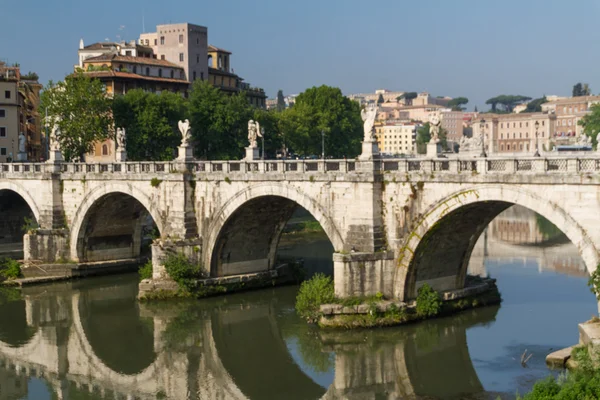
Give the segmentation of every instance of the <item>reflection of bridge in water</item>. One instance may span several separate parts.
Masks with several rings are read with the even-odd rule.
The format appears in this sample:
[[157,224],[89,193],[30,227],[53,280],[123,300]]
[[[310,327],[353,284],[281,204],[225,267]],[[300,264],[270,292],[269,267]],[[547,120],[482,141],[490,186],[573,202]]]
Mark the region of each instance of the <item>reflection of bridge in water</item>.
[[480,275],[487,275],[483,261],[500,261],[506,263],[514,263],[523,264],[534,261],[540,271],[549,270],[569,275],[584,277],[589,275],[576,246],[569,241],[560,231],[555,231],[556,227],[540,226],[545,221],[530,210],[523,207],[513,206],[502,213],[493,220],[481,236],[474,247],[469,266],[470,273]]
[[[138,304],[135,300],[138,282],[131,280],[115,285],[114,280],[101,279],[93,282],[26,288],[22,300],[7,301],[0,308],[0,316],[16,323],[0,323],[0,384],[3,396],[21,397],[28,393],[27,381],[29,376],[41,376],[60,399],[76,398],[80,392],[92,393],[97,398],[183,399],[190,398],[228,399],[265,398],[360,398],[368,393],[386,393],[388,397],[435,396],[479,392],[483,390],[471,362],[466,341],[466,330],[472,326],[493,320],[498,309],[494,307],[468,311],[448,320],[441,320],[395,329],[367,332],[309,334],[309,327],[297,320],[284,297],[295,295],[290,288],[277,290],[277,297],[271,291],[255,292],[251,296],[208,300],[202,304],[166,305]],[[316,359],[324,361],[326,371],[335,371],[332,384],[326,389],[314,382],[305,370],[313,368]],[[286,345],[295,341],[299,350],[291,352]]]

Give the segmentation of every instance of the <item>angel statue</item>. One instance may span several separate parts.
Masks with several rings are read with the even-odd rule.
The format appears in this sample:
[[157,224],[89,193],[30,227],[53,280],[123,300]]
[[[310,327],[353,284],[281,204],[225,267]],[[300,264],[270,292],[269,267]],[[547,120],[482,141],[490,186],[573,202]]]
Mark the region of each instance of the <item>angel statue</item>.
[[60,151],[60,144],[59,140],[60,136],[60,130],[58,126],[58,124],[54,124],[51,130],[51,132],[49,138],[49,146],[51,151]]
[[182,139],[180,147],[187,147],[189,146],[189,142],[191,139],[191,130],[190,123],[188,119],[184,120],[186,121],[181,121],[181,119],[178,123],[178,127],[180,132],[182,136]]
[[370,106],[361,110],[361,117],[364,122],[363,129],[364,127],[364,141],[369,142],[373,141],[373,128],[375,119],[377,115],[377,106]]
[[248,135],[249,147],[252,148],[256,148],[257,146],[257,138],[262,136],[260,129],[260,126],[258,122],[259,121],[249,120],[248,125]]
[[437,114],[432,114],[429,119],[429,130],[430,136],[431,138],[429,143],[433,143],[435,144],[439,143],[439,136],[440,126],[441,122]]
[[118,148],[122,150],[125,150],[126,140],[126,133],[125,128],[117,128],[116,133],[116,139]]

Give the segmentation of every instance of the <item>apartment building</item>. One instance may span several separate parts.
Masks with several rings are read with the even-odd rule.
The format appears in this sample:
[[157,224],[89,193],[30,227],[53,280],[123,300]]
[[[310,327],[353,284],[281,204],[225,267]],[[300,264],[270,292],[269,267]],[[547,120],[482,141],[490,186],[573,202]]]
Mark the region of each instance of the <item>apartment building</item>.
[[589,113],[592,105],[596,104],[600,104],[600,96],[582,96],[576,97],[562,98],[542,104],[542,111],[556,115],[555,126],[555,131],[553,135],[553,142],[557,145],[574,144],[583,133],[583,127],[578,123],[582,118]]
[[381,153],[390,155],[409,154],[415,154],[416,132],[419,125],[414,123],[394,123],[384,124],[380,123],[375,126],[375,133],[379,149]]

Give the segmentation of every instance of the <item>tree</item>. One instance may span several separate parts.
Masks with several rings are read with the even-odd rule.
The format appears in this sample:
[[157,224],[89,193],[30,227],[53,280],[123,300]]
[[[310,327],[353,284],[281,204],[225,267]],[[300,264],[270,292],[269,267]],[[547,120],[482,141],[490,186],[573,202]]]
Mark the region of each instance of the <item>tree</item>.
[[255,109],[248,103],[245,93],[241,92],[233,95],[226,95],[207,81],[196,80],[193,84],[189,97],[189,117],[191,124],[196,156],[207,159],[220,159],[224,160],[235,159],[242,159],[244,147],[248,146],[247,136],[248,128],[248,121],[253,118]]
[[541,105],[547,102],[547,100],[545,96],[541,98],[535,99],[531,101],[528,103],[526,108],[521,112],[525,113],[536,112],[541,112],[542,110]]
[[41,95],[41,107],[48,110],[48,119],[46,123],[50,126],[57,125],[60,131],[59,142],[65,159],[72,161],[77,160],[84,161],[85,154],[93,151],[95,143],[109,138],[113,124],[112,111],[112,100],[106,94],[104,85],[98,80],[87,77],[81,73],[77,73],[67,76],[65,80],[55,84],[50,81]]
[[377,102],[377,104],[380,104],[384,103],[384,99],[382,94],[380,92]]
[[497,109],[498,104],[502,106],[502,111],[509,113],[512,112],[515,106],[526,101],[531,100],[531,97],[520,95],[500,95],[495,97],[494,97],[487,100],[486,103],[491,105],[491,112],[496,112],[501,111]]
[[406,92],[401,95],[397,97],[398,102],[399,101],[403,99],[404,99],[406,105],[412,105],[412,100],[416,98],[418,96],[417,92]]
[[281,132],[285,133],[286,145],[295,153],[306,156],[321,154],[322,131],[324,133],[325,151],[328,156],[339,157],[356,157],[360,152],[363,135],[363,125],[360,113],[360,107],[358,103],[349,99],[343,95],[340,89],[323,85],[319,87],[313,87],[298,95],[294,107],[286,110],[281,116],[280,125]]
[[588,96],[591,94],[591,90],[589,86],[590,85],[586,83],[582,84],[581,82],[579,82],[573,86],[572,95],[573,97]]
[[474,112],[476,112],[477,114],[478,110],[477,106],[476,105],[474,108]]
[[466,107],[462,107],[469,102],[468,98],[464,97],[458,97],[453,99],[448,102],[448,106],[452,108],[453,111],[462,111],[466,110]]
[[590,107],[590,113],[587,114],[577,123],[583,127],[583,132],[592,139],[592,141],[594,148],[597,148],[597,135],[600,131],[600,104],[595,104]]
[[126,146],[128,159],[135,161],[147,160],[158,161],[167,161],[172,159],[181,141],[181,135],[178,130],[177,123],[185,118],[186,110],[186,102],[181,96],[175,93],[164,91],[159,94],[149,93],[139,89],[128,91],[125,95],[115,97],[113,107],[114,118],[116,127],[126,128]]
[[285,101],[282,90],[279,90],[277,93],[277,105],[276,107],[277,111],[281,112],[282,111],[286,108]]

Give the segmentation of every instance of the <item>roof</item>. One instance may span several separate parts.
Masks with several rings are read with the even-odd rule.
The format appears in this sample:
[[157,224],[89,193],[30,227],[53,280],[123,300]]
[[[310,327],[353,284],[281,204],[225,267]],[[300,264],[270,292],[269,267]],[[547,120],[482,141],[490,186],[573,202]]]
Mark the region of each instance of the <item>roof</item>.
[[208,52],[220,52],[228,54],[232,54],[232,53],[224,49],[219,48],[215,46],[209,44],[208,47]]
[[133,79],[137,79],[149,81],[161,82],[172,83],[189,84],[188,80],[182,79],[178,79],[161,77],[141,75],[129,72],[115,71],[109,70],[111,71],[99,71],[83,72],[86,76],[94,78],[112,78]]
[[97,42],[84,47],[83,50],[98,50],[105,49],[118,46],[117,45],[117,43],[111,42]]
[[96,62],[108,61],[115,62],[123,62],[147,65],[161,66],[173,68],[183,69],[183,67],[165,60],[157,59],[146,57],[123,56],[115,53],[109,53],[85,59],[83,63]]
[[544,105],[560,104],[577,103],[592,101],[600,101],[600,96],[579,96],[577,97],[572,97],[564,99],[561,99],[553,101],[549,101],[543,104]]

